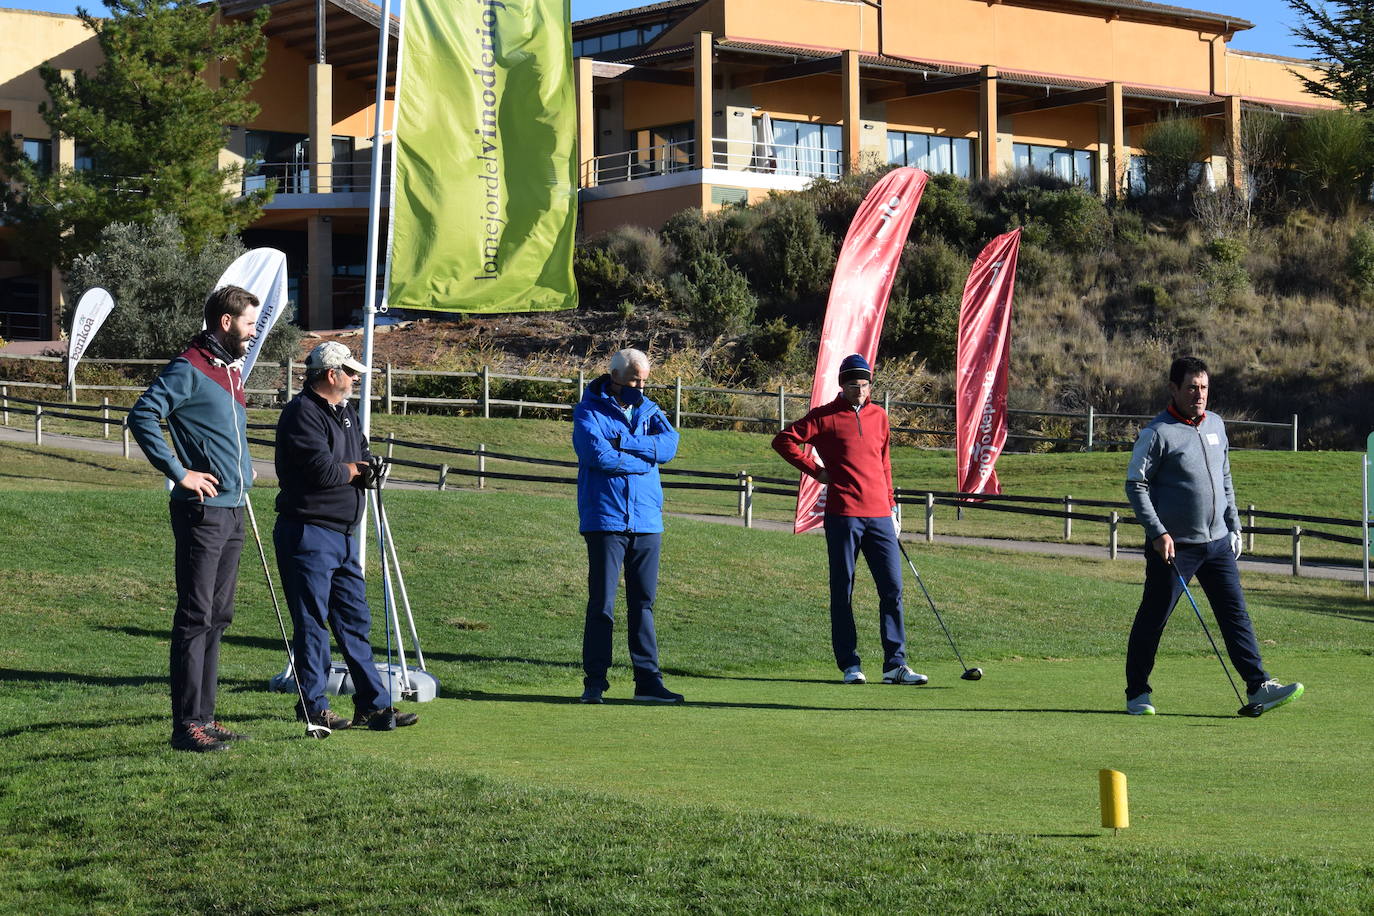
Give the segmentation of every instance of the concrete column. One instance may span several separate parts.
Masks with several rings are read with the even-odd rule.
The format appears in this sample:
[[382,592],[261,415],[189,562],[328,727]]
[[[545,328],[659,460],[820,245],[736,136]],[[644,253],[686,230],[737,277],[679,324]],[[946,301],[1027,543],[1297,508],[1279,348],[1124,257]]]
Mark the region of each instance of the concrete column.
[[312,156],[310,191],[314,193],[330,193],[332,189],[332,129],[333,125],[332,108],[332,66],[326,63],[314,63],[309,66],[309,105],[310,137]]
[[701,169],[710,168],[713,160],[712,130],[713,122],[713,37],[711,32],[698,32],[695,38],[694,61],[695,83],[695,136],[696,168]]
[[843,52],[842,59],[842,99],[844,115],[844,152],[847,172],[857,172],[860,168],[861,128],[860,113],[861,93],[859,51],[850,49]]
[[327,215],[312,215],[307,217],[307,238],[309,273],[308,277],[309,293],[306,314],[306,328],[313,330],[332,329],[336,324],[333,311],[333,266],[331,217]]
[[593,71],[594,59],[583,57],[575,59],[574,66],[575,94],[577,114],[577,154],[581,187],[594,187],[597,183],[594,159],[596,155],[595,144],[596,121],[593,90]]
[[1227,175],[1230,186],[1237,191],[1243,190],[1246,179],[1244,168],[1242,140],[1242,122],[1241,99],[1240,95],[1228,95],[1225,100],[1225,140]]
[[1126,134],[1124,120],[1124,103],[1121,82],[1112,82],[1107,84],[1107,116],[1109,120],[1110,137],[1108,155],[1107,197],[1115,198],[1123,194],[1126,174],[1129,163],[1129,151],[1126,144]]
[[997,68],[992,66],[984,66],[981,71],[984,78],[980,89],[979,110],[979,177],[989,178],[998,175],[999,169],[997,96]]

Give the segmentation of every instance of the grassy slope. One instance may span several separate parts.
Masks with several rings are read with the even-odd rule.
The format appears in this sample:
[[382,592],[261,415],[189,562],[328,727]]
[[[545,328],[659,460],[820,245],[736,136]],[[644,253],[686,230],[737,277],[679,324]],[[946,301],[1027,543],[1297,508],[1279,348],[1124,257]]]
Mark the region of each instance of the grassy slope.
[[[344,734],[319,745],[297,740],[286,700],[261,689],[283,660],[262,580],[245,566],[237,620],[225,648],[222,710],[259,739],[225,757],[192,760],[165,749],[165,634],[171,585],[162,494],[98,489],[129,482],[121,460],[24,457],[24,465],[52,486],[4,484],[0,525],[35,536],[0,550],[0,620],[12,637],[0,645],[0,815],[11,882],[0,890],[0,908],[50,912],[483,910],[790,911],[936,906],[953,911],[1128,912],[1146,904],[1161,910],[1365,912],[1374,902],[1371,840],[1357,820],[1366,800],[1358,774],[1374,747],[1360,688],[1374,673],[1367,636],[1372,614],[1350,586],[1254,576],[1246,582],[1271,669],[1310,684],[1301,706],[1253,721],[1234,718],[1230,694],[1193,621],[1183,617],[1167,632],[1156,685],[1163,716],[1142,721],[1118,715],[1120,651],[1139,579],[1131,564],[1048,560],[924,545],[913,554],[971,662],[989,670],[980,684],[962,683],[930,616],[914,604],[909,613],[913,657],[936,685],[917,691],[835,687],[825,639],[822,552],[814,539],[673,520],[666,540],[659,618],[665,665],[693,702],[681,710],[575,706],[583,561],[568,500],[493,493],[389,494],[428,657],[445,690],[417,729],[392,735]],[[1135,827],[1112,839],[1095,827],[1094,770],[1104,765],[1128,772]],[[258,515],[270,520],[270,492],[261,492]],[[861,581],[857,601],[871,608],[871,587]],[[54,492],[75,475],[78,494]]]

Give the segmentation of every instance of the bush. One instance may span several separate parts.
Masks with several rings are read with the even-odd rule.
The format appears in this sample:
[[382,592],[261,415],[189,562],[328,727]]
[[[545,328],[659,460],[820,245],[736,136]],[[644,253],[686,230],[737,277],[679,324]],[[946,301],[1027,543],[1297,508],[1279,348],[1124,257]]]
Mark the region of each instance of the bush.
[[975,255],[979,240],[977,216],[970,198],[969,182],[950,173],[931,176],[924,191],[916,219],[913,225],[913,233],[922,240],[939,238],[953,248],[970,256]]
[[889,306],[882,339],[884,348],[899,354],[914,354],[925,360],[932,371],[946,371],[953,366],[956,354],[961,295],[957,291],[922,296],[911,301],[903,297],[894,297]]
[[681,274],[674,275],[671,283],[677,303],[687,314],[698,332],[712,336],[738,332],[749,325],[757,309],[757,300],[744,276],[728,264],[721,255],[709,251],[704,253]]
[[[202,329],[204,301],[228,266],[246,250],[235,236],[211,241],[198,251],[188,253],[180,227],[172,216],[162,215],[149,224],[114,223],[103,229],[97,252],[77,258],[67,276],[71,305],[63,316],[64,327],[70,330],[77,301],[89,288],[102,287],[112,295],[116,305],[87,350],[88,357],[168,359],[182,351],[192,337]],[[295,314],[283,313],[263,345],[259,362],[277,361],[295,354],[301,331],[292,323]]]
[[1234,237],[1220,237],[1209,240],[1203,247],[1203,259],[1199,273],[1205,284],[1208,302],[1213,305],[1236,304],[1238,295],[1250,290],[1250,277],[1243,262],[1248,251],[1244,243]]
[[1047,249],[1070,253],[1094,251],[1104,244],[1112,228],[1111,218],[1102,201],[1093,194],[1050,173],[1022,169],[1005,176],[976,182],[969,189],[976,211],[980,211],[978,239],[983,243],[1017,226],[1024,227],[1023,239]]
[[1360,297],[1367,298],[1374,294],[1374,231],[1368,223],[1362,223],[1352,235],[1348,243],[1346,264],[1351,282],[1356,292]]
[[1170,118],[1152,125],[1143,136],[1141,146],[1144,153],[1146,195],[1167,206],[1190,202],[1202,178],[1203,172],[1200,164],[1206,153],[1206,135],[1202,124],[1195,119],[1181,118]]
[[1374,157],[1369,148],[1370,130],[1369,116],[1363,112],[1329,111],[1301,120],[1289,143],[1290,166],[1298,177],[1300,195],[1312,205],[1330,214],[1343,214],[1366,197],[1370,186],[1371,165]]
[[940,238],[935,237],[920,245],[908,243],[903,252],[894,286],[908,299],[914,300],[927,296],[962,292],[970,267],[970,259],[961,254]]
[[590,306],[603,307],[620,300],[626,291],[629,275],[628,269],[614,258],[605,248],[595,245],[583,245],[574,251],[574,271],[581,301]]
[[758,384],[773,371],[785,366],[795,355],[801,336],[800,331],[780,318],[775,318],[751,330],[741,339],[738,353],[745,378]]
[[761,218],[747,248],[746,269],[753,286],[763,295],[782,300],[812,300],[823,295],[829,284],[835,261],[835,242],[822,228],[815,211],[808,201],[797,195],[774,195],[758,208]]

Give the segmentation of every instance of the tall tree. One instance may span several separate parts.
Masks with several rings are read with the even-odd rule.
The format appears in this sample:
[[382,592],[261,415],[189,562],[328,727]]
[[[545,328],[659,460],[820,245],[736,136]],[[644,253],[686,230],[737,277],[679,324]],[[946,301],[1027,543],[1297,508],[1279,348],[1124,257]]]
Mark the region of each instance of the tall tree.
[[1294,71],[1309,93],[1333,100],[1352,110],[1363,111],[1374,110],[1374,2],[1366,0],[1287,0],[1289,7],[1302,16],[1303,23],[1291,29],[1300,45],[1314,51],[1320,76],[1315,80]]
[[221,21],[216,4],[199,5],[193,0],[104,0],[110,18],[100,20],[81,8],[77,14],[96,36],[105,58],[95,73],[76,71],[68,77],[48,64],[39,69],[51,101],[40,106],[40,114],[55,133],[71,139],[89,160],[89,168],[55,167],[45,172],[22,156],[11,137],[0,138],[0,172],[12,181],[0,194],[8,221],[20,226],[15,245],[26,260],[66,268],[78,257],[95,249],[105,226],[117,222],[149,225],[160,213],[173,215],[192,251],[241,228],[257,217],[271,190],[239,194],[243,165],[219,166],[227,125],[250,123],[259,110],[247,95],[263,71],[267,49],[262,27],[269,13],[264,6],[250,22]]

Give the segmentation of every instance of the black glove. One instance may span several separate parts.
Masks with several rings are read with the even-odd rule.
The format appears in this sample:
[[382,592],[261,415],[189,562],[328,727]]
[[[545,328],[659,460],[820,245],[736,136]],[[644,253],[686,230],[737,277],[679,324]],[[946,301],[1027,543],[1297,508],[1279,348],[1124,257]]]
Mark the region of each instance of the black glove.
[[391,465],[384,457],[372,454],[367,462],[370,469],[370,480],[369,487],[375,489],[381,489],[389,475]]
[[375,489],[377,477],[375,467],[369,462],[358,462],[356,465],[358,473],[353,482],[356,487],[363,489]]

